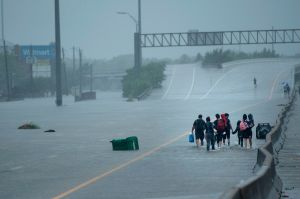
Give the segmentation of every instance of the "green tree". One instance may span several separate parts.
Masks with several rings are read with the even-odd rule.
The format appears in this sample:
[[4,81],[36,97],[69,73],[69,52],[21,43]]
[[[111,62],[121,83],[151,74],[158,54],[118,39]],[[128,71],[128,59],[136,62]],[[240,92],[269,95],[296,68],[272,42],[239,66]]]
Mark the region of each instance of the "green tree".
[[132,98],[136,98],[145,92],[145,91],[161,87],[161,84],[165,77],[164,72],[165,68],[165,64],[161,62],[157,63],[152,62],[140,68],[134,68],[127,70],[127,74],[124,77],[122,81],[123,87],[123,97]]

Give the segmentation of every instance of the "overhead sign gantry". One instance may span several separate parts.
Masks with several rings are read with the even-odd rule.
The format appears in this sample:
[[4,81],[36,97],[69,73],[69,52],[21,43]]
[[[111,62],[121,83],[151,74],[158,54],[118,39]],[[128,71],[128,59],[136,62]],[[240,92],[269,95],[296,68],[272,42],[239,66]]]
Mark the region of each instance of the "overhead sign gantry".
[[258,44],[275,44],[296,43],[300,43],[300,29],[272,29],[270,30],[256,30],[234,31],[226,31],[204,32],[193,31],[189,32],[171,33],[149,33],[140,35],[141,43],[140,42],[141,47],[165,47],[188,46],[202,46],[225,45],[235,45]]

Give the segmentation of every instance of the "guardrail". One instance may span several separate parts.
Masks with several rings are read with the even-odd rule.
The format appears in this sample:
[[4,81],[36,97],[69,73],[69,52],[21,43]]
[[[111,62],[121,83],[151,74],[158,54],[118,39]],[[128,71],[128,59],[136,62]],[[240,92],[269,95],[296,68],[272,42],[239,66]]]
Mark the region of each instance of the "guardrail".
[[[285,139],[283,134],[281,133],[283,128],[284,120],[294,101],[296,93],[294,87],[292,94],[292,96],[289,102],[282,110],[278,116],[275,127],[272,130],[266,137],[266,141],[264,145],[258,149],[257,156],[257,160],[256,165],[259,166],[259,169],[255,175],[246,181],[237,185],[229,190],[222,194],[220,198],[231,199],[273,199],[280,198],[281,194],[282,186],[282,182],[276,171],[276,166],[274,156],[276,156],[280,150],[284,145],[279,143],[279,140]],[[300,80],[297,76],[297,72],[300,71],[300,65],[295,68],[295,81]]]

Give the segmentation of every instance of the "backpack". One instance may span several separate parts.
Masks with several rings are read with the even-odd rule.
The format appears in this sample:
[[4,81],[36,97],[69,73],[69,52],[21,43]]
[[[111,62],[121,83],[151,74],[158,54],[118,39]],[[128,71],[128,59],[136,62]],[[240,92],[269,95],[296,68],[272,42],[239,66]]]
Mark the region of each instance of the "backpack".
[[240,129],[240,131],[245,131],[248,127],[248,126],[247,122],[243,121],[242,120],[239,127]]
[[221,114],[221,119],[223,119],[225,124],[225,127],[229,126],[228,125],[228,120],[225,115],[226,114]]
[[223,119],[219,119],[217,122],[217,127],[216,127],[218,131],[224,131],[225,129],[225,121]]

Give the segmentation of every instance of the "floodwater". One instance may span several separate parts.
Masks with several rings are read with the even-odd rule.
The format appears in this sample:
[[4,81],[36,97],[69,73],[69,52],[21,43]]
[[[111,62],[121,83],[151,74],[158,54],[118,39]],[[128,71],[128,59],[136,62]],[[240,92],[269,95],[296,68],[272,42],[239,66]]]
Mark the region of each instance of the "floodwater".
[[[293,85],[293,67],[298,60],[276,60],[243,61],[228,64],[222,69],[205,69],[196,64],[170,65],[166,70],[167,77],[161,89],[154,90],[147,100],[128,102],[121,97],[121,92],[97,92],[97,100],[76,102],[72,96],[64,96],[62,107],[55,107],[55,98],[27,99],[20,101],[0,103],[0,198],[51,198],[57,196],[57,198],[131,198],[215,198],[229,188],[253,175],[252,171],[256,160],[256,148],[265,141],[254,139],[254,149],[240,149],[237,145],[236,135],[232,135],[231,146],[226,146],[214,152],[206,152],[205,148],[197,149],[194,145],[187,142],[187,134],[191,130],[193,122],[200,113],[205,117],[209,115],[213,121],[216,113],[229,112],[233,127],[244,113],[252,113],[256,122],[269,122],[273,125],[283,105],[289,100],[284,96],[281,83],[286,81]],[[140,151],[112,151],[110,140],[124,137],[135,136],[139,137]],[[32,130],[18,130],[17,127],[29,121],[39,125],[42,129]],[[43,133],[49,129],[55,129],[55,133]],[[257,78],[257,88],[253,84],[253,77]]]

